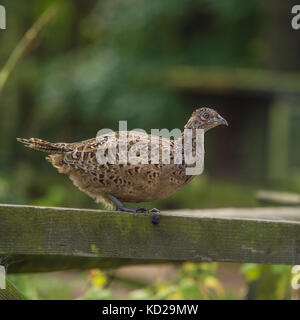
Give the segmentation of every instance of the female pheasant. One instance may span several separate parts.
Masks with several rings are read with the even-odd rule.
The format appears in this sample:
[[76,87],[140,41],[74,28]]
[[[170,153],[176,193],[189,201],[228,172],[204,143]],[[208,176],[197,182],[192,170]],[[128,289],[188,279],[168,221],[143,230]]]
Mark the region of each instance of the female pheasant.
[[[134,164],[130,163],[122,163],[117,156],[115,164],[107,163],[100,163],[96,153],[102,145],[106,147],[106,156],[112,147],[108,142],[108,135],[102,135],[99,137],[90,139],[85,141],[73,143],[51,143],[36,138],[26,139],[17,138],[17,140],[23,143],[27,147],[51,154],[47,159],[61,173],[67,174],[76,186],[81,190],[99,202],[114,204],[116,210],[131,212],[139,212],[148,211],[148,209],[143,207],[128,207],[123,205],[122,202],[143,202],[156,200],[166,198],[191,181],[195,177],[192,175],[187,175],[185,170],[188,166],[183,156],[182,164],[175,163],[174,158],[176,140],[169,140],[170,152],[170,164],[165,164],[162,160],[161,154],[157,163],[152,163],[151,160],[147,163]],[[198,129],[204,129],[204,132],[221,124],[228,125],[226,120],[218,114],[215,110],[208,108],[201,108],[194,111],[191,117],[184,128],[193,130]],[[148,151],[150,159],[151,150],[162,148],[162,154],[164,151],[163,143],[165,138],[159,137],[155,145],[149,143],[153,136],[146,134],[142,135],[136,131],[126,132],[131,138],[127,148],[131,148],[136,144],[143,142],[149,147]],[[113,133],[115,134],[117,148],[119,148],[120,135],[122,131]],[[184,142],[184,134],[179,139]],[[153,212],[160,212],[156,208]]]

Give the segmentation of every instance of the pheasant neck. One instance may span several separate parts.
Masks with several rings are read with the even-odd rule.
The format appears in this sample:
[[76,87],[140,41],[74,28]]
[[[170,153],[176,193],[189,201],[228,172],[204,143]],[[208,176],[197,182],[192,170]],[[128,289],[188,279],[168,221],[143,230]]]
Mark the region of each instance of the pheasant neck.
[[[189,128],[185,127],[185,129],[192,129],[192,151],[194,152],[196,149],[196,133],[197,133],[195,128]],[[182,137],[178,138],[182,140],[182,145],[184,150],[185,144],[185,139],[184,131],[183,131],[181,136]],[[187,144],[191,143],[189,142],[191,141],[186,141]],[[186,137],[186,139],[190,140],[189,139],[189,138]]]

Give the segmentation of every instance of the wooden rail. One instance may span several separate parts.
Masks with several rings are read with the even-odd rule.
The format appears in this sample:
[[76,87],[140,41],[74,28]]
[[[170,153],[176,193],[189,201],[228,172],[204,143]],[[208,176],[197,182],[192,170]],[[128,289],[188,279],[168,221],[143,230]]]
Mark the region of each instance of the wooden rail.
[[172,68],[164,73],[163,82],[169,86],[174,88],[192,92],[196,91],[211,92],[215,94],[220,93],[244,92],[251,93],[258,93],[268,95],[289,95],[300,96],[300,74],[296,72],[281,72],[262,69],[226,68],[220,68],[185,66],[184,65]]
[[256,198],[262,203],[269,203],[286,206],[300,206],[300,194],[296,193],[284,192],[273,191],[267,190],[258,190],[256,194]]
[[117,212],[92,210],[9,205],[0,205],[0,260],[6,261],[8,272],[26,272],[49,271],[68,269],[84,269],[96,267],[110,268],[128,264],[165,262],[170,261],[219,261],[265,263],[270,264],[300,264],[300,207],[287,207],[244,209],[184,210],[161,213],[161,224],[155,225],[151,224],[151,217],[146,214],[135,214]]

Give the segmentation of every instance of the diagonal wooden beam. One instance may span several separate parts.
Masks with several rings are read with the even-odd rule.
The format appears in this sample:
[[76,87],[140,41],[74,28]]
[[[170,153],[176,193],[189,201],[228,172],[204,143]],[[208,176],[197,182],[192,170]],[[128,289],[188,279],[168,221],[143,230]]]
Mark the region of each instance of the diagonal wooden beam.
[[24,300],[26,299],[22,293],[16,289],[16,288],[10,281],[6,280],[6,288],[4,289],[0,289],[0,300]]

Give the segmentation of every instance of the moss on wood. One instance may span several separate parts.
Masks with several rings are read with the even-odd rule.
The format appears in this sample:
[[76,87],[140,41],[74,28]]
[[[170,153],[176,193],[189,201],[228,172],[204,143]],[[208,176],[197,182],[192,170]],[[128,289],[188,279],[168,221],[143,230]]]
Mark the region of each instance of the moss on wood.
[[[116,212],[90,210],[4,205],[0,205],[0,256],[7,257],[9,263],[7,272],[20,272],[49,271],[67,269],[86,269],[96,267],[108,268],[126,264],[149,263],[164,261],[223,261],[280,264],[300,264],[300,222],[296,220],[300,212],[300,208],[237,209],[231,209],[225,214],[226,210],[210,210],[171,212],[162,213],[160,225],[151,225],[151,217],[146,214],[135,214]],[[259,213],[265,217],[259,218]]]

